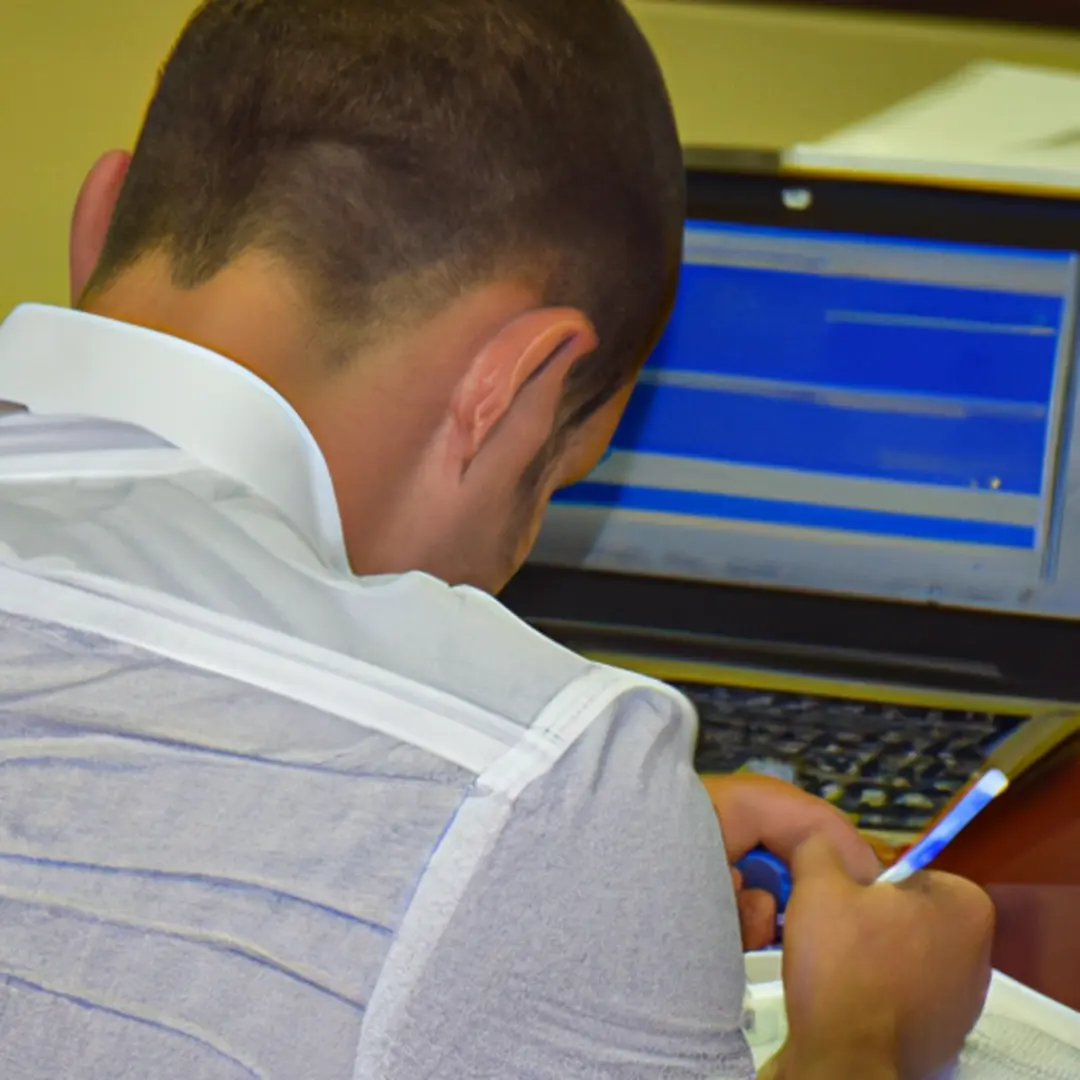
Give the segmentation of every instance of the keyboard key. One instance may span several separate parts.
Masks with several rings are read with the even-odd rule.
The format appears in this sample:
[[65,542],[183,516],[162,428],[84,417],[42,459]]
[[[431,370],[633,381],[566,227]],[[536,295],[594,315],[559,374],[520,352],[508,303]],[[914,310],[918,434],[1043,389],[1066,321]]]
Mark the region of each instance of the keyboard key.
[[1023,718],[829,698],[822,696],[757,691],[730,686],[692,684],[679,687],[696,703],[701,721],[696,763],[699,772],[733,772],[760,758],[790,771],[800,785],[853,815],[862,827],[903,832],[921,831],[944,807],[1002,739],[1018,726]]

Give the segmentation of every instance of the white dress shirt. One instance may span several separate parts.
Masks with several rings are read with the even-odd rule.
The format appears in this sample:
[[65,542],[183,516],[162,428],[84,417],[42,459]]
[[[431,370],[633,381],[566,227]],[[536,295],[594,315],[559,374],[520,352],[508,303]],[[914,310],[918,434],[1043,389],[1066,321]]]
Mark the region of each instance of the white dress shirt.
[[637,676],[589,664],[528,628],[487,595],[416,574],[360,580],[350,575],[331,480],[315,442],[283,398],[232,361],[168,336],[76,312],[26,305],[0,326],[0,398],[26,410],[0,416],[0,1074],[7,1080],[138,1079],[403,1080],[424,1077],[697,1078],[746,1075],[750,1059],[739,1029],[743,977],[736,914],[718,827],[690,764],[696,719],[682,695]]

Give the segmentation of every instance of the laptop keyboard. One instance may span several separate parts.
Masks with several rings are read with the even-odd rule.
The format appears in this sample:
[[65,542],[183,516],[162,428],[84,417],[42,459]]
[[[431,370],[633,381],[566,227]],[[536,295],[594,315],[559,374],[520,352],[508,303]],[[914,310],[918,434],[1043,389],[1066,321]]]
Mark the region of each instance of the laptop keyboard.
[[913,833],[923,829],[976,771],[997,743],[1024,722],[1022,717],[856,701],[827,697],[699,684],[677,684],[696,704],[701,722],[696,764],[701,773],[728,773],[747,767],[789,776],[803,789],[822,797],[858,820],[860,828]]

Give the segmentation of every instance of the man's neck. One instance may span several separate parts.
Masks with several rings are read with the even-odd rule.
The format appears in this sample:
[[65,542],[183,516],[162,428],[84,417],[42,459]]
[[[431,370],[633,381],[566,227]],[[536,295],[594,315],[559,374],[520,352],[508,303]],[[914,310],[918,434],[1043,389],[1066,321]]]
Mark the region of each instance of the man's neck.
[[380,524],[386,521],[402,491],[407,490],[434,427],[444,415],[454,375],[431,365],[432,343],[425,332],[394,342],[393,346],[349,349],[347,334],[321,331],[300,285],[278,262],[257,254],[243,256],[203,284],[185,290],[174,283],[165,257],[149,255],[82,303],[86,312],[164,333],[222,355],[261,379],[290,404],[312,435],[329,469],[354,564],[358,550],[378,549]]
[[[223,355],[250,370],[287,397],[299,388],[299,377],[305,374],[309,381],[318,375],[318,358],[313,356],[310,327],[303,298],[294,281],[263,256],[245,256],[195,288],[182,288],[173,282],[166,257],[150,254],[101,290],[85,298],[81,307],[89,313],[163,332]],[[304,357],[307,363],[298,365],[297,357]]]

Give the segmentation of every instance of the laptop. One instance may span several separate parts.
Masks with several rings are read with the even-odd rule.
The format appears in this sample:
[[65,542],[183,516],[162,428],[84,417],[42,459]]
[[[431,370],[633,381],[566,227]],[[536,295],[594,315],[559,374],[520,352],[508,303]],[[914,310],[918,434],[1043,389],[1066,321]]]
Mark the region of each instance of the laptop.
[[1080,403],[1075,362],[1080,301],[1080,202],[1029,195],[954,190],[867,180],[786,176],[753,156],[690,153],[685,258],[679,295],[669,330],[645,369],[608,454],[590,477],[555,498],[533,557],[503,595],[510,607],[545,633],[588,655],[670,681],[690,694],[702,718],[697,767],[703,772],[751,769],[787,777],[836,804],[867,830],[908,835],[928,824],[994,746],[1029,715],[1080,699]]

